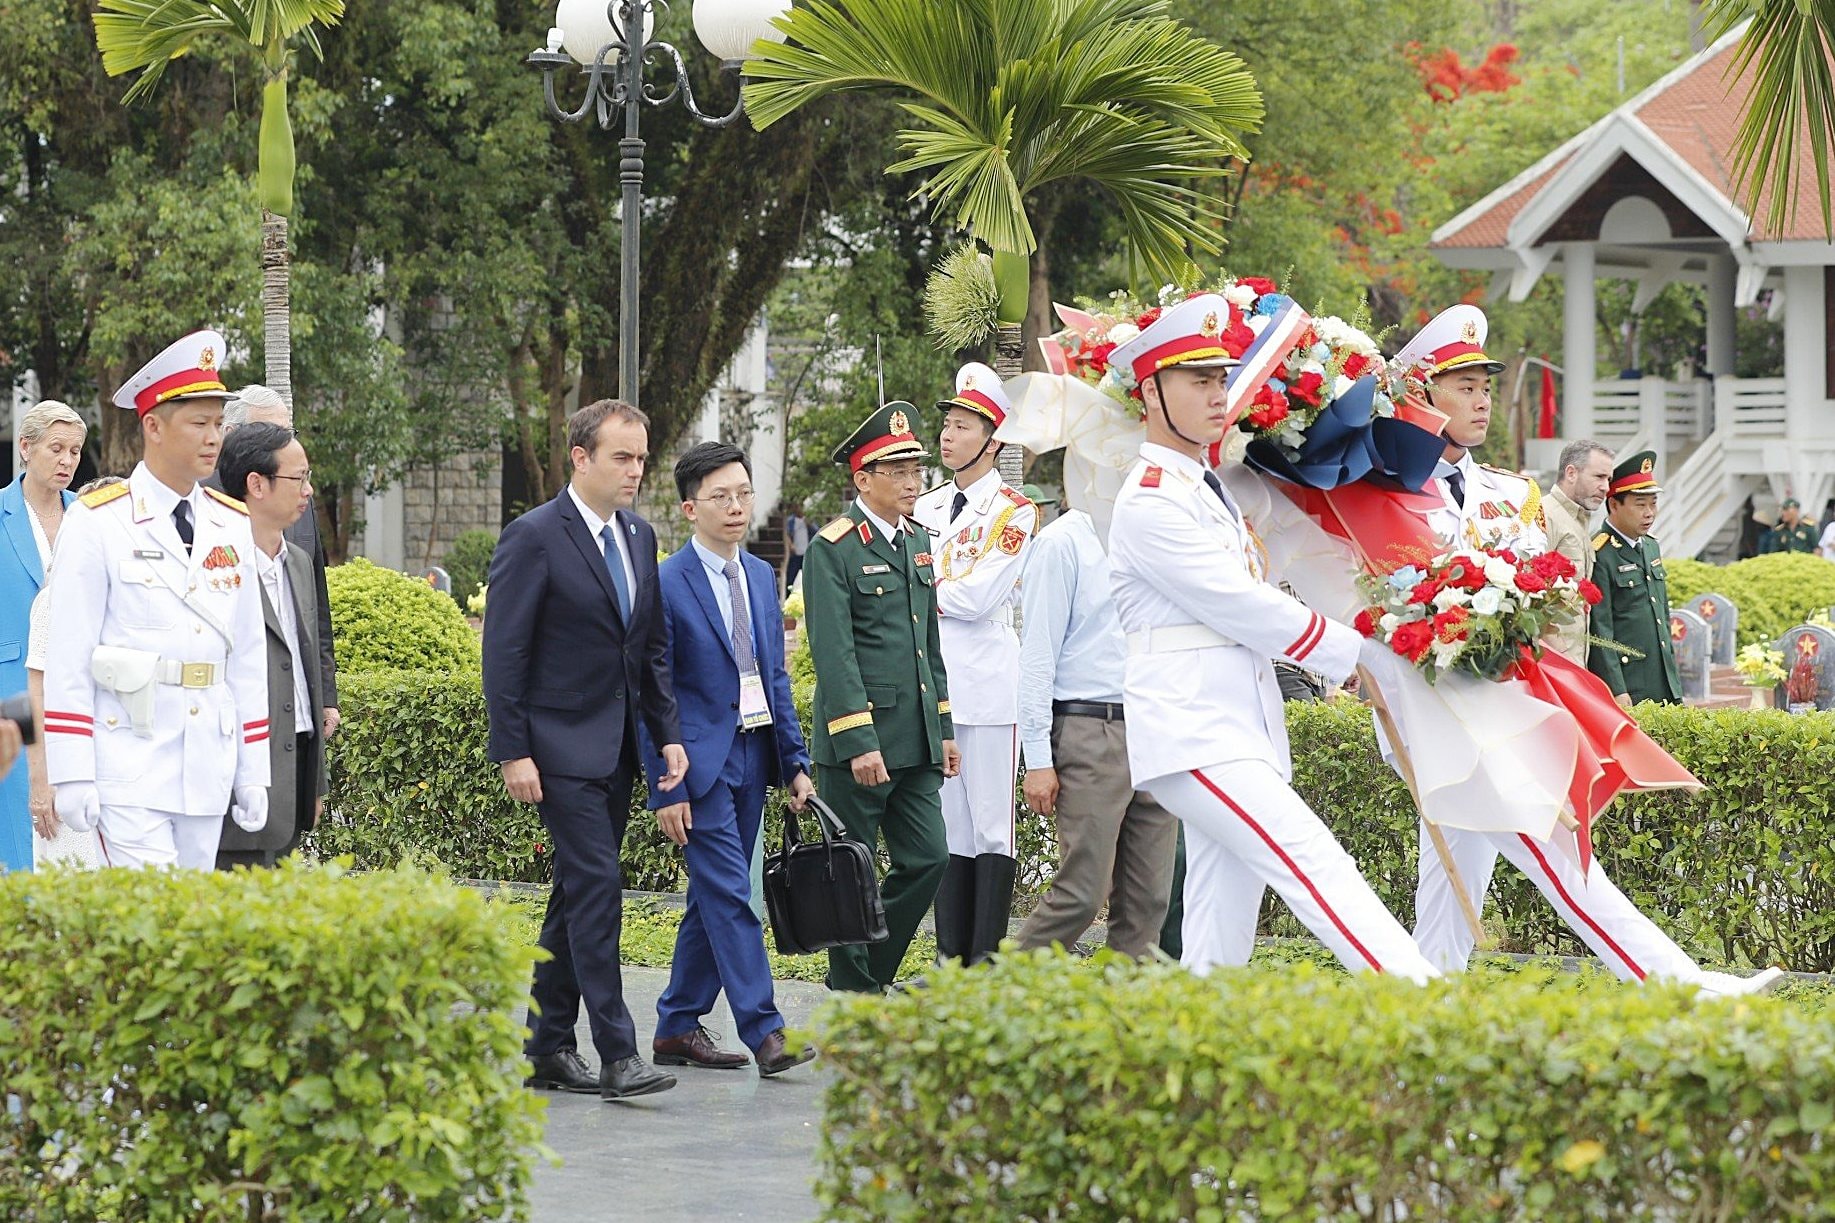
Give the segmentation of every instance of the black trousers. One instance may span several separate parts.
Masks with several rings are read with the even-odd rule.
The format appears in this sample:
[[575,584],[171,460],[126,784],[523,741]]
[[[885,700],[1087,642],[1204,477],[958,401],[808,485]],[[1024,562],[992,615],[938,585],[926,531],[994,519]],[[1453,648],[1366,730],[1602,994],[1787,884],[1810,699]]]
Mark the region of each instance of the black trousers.
[[[302,767],[309,757],[313,736],[302,733],[296,735],[295,791],[293,798],[295,815],[293,832],[288,842],[277,850],[218,850],[215,870],[230,870],[239,867],[273,867],[279,860],[296,852],[307,832],[311,830],[318,798],[317,787],[318,779],[312,770]],[[271,805],[278,796],[274,796],[270,787]]]
[[634,1023],[623,998],[620,953],[622,914],[621,844],[626,830],[633,782],[633,759],[628,747],[615,773],[595,780],[543,774],[540,813],[553,847],[554,880],[538,944],[553,957],[534,968],[525,1052],[534,1057],[576,1047],[574,1028],[582,1001],[585,1005],[593,1041],[603,1065],[636,1054]]

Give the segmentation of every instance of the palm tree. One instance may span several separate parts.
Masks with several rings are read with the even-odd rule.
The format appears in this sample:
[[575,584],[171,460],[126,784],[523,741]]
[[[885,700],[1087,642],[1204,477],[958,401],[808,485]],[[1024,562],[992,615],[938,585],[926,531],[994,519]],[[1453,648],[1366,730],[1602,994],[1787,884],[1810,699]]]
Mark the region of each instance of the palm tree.
[[1835,236],[1831,205],[1830,155],[1835,139],[1835,7],[1826,0],[1711,0],[1706,23],[1716,38],[1749,20],[1728,75],[1735,76],[1755,65],[1753,86],[1745,105],[1736,139],[1736,175],[1746,188],[1748,214],[1758,213],[1763,195],[1769,190],[1766,222],[1773,231],[1782,229],[1797,205],[1796,178],[1801,142],[1807,142],[1816,169],[1817,193],[1824,233]]
[[316,27],[336,25],[344,13],[344,0],[100,0],[94,24],[105,71],[112,76],[141,71],[123,99],[129,103],[150,96],[171,61],[186,53],[199,38],[220,34],[252,47],[260,57],[264,80],[258,151],[257,191],[261,207],[265,381],[291,404],[288,218],[292,210],[295,156],[287,98],[289,49],[296,36],[317,58],[323,58]]
[[[1028,258],[1037,246],[1027,198],[1049,184],[1080,179],[1105,191],[1121,216],[1132,255],[1155,274],[1175,275],[1196,252],[1219,249],[1214,212],[1196,192],[1200,180],[1223,173],[1225,157],[1247,157],[1237,137],[1260,123],[1261,94],[1241,60],[1169,17],[1166,0],[812,0],[776,22],[787,42],[760,42],[745,67],[747,112],[760,130],[830,93],[865,89],[893,91],[913,123],[896,134],[905,156],[887,171],[927,173],[919,191],[939,217],[969,229],[992,250],[1000,298],[995,367],[1004,379],[1021,371],[1021,328],[1029,289]],[[1020,454],[1008,446],[1001,465],[1007,480],[1018,483]]]

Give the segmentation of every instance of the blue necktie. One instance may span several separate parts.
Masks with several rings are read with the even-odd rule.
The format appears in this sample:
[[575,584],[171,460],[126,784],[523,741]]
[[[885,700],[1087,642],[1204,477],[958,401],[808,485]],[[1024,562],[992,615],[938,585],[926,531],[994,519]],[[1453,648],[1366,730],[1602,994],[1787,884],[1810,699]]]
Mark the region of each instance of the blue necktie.
[[605,545],[605,563],[618,599],[618,606],[622,617],[629,620],[632,603],[629,582],[617,544],[615,527],[608,523],[600,532]]

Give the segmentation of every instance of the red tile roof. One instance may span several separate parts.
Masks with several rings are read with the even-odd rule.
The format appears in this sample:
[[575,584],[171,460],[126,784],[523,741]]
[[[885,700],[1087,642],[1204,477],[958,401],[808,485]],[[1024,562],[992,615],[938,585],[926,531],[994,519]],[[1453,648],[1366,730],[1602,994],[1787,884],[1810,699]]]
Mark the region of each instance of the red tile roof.
[[[1743,189],[1734,181],[1735,147],[1743,100],[1750,89],[1752,69],[1730,82],[1726,76],[1737,55],[1737,40],[1729,39],[1679,70],[1677,75],[1628,103],[1625,109],[1643,123],[1668,150],[1744,214]],[[1578,145],[1431,245],[1436,249],[1504,247],[1509,225],[1560,169],[1569,163],[1582,146]],[[1806,140],[1799,140],[1797,150],[1795,214],[1776,232],[1763,222],[1770,198],[1768,189],[1761,199],[1749,241],[1824,240],[1813,159]]]

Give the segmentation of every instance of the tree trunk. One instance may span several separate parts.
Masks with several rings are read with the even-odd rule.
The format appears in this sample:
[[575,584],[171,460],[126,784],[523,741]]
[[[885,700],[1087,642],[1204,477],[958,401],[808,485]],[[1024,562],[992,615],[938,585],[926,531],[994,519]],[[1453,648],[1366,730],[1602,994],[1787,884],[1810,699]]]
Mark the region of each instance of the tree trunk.
[[261,228],[262,304],[266,385],[280,395],[291,409],[293,402],[290,367],[290,313],[288,219],[264,209]]
[[[1001,324],[995,338],[995,372],[1004,382],[1016,377],[1022,372],[1024,347],[1022,323]],[[1017,445],[1007,445],[1002,448],[997,461],[1002,480],[1016,489],[1023,483],[1024,463],[1024,449]]]

